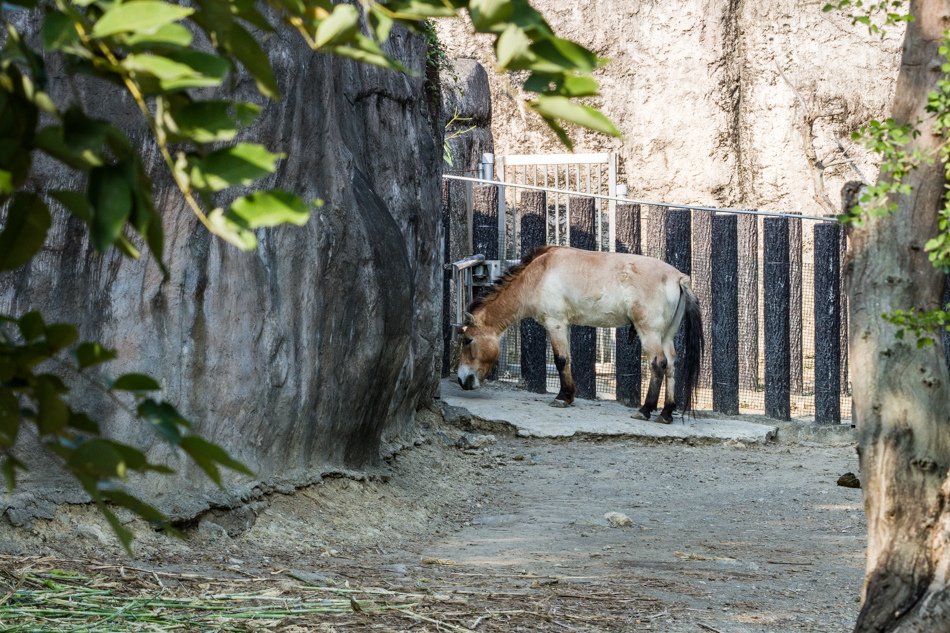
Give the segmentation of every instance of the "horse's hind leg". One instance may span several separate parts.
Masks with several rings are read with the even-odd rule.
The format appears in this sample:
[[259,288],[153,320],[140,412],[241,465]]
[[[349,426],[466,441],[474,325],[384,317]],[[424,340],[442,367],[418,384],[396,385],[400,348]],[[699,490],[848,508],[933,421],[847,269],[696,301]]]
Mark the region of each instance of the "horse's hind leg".
[[560,381],[560,390],[554,401],[550,402],[551,406],[560,407],[568,407],[574,402],[576,389],[571,370],[570,349],[568,334],[569,329],[567,323],[544,323],[551,341],[554,358]]
[[658,337],[643,337],[643,347],[651,358],[650,366],[651,370],[651,378],[646,399],[643,405],[633,417],[644,420],[649,420],[652,413],[657,407],[660,389],[666,369],[666,361]]
[[675,362],[676,354],[673,342],[664,345],[665,365],[665,401],[664,406],[660,414],[658,421],[668,424],[672,424],[672,413],[675,408]]

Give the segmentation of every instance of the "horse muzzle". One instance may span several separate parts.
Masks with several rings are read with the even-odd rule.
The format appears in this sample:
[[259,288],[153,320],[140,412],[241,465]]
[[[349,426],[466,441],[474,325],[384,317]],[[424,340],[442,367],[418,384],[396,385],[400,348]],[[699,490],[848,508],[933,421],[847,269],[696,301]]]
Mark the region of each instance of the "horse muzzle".
[[480,382],[476,373],[465,368],[459,368],[458,382],[463,390],[472,390],[476,389],[480,386]]

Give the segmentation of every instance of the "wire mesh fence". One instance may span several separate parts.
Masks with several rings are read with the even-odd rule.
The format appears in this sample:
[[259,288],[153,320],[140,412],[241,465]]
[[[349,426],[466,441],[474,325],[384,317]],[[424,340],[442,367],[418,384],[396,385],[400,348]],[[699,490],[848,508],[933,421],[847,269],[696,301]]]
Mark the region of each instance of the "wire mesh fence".
[[[706,349],[695,406],[700,409],[713,409],[712,325],[724,323],[712,318],[723,296],[713,293],[714,280],[722,278],[721,255],[715,270],[712,225],[729,216],[736,257],[732,262],[737,306],[731,332],[738,339],[737,408],[740,413],[767,413],[767,384],[775,390],[775,313],[789,306],[781,321],[788,338],[779,347],[788,365],[782,393],[790,416],[803,419],[816,415],[816,397],[837,394],[834,417],[851,415],[846,337],[847,326],[837,263],[829,270],[827,252],[822,253],[822,289],[834,288],[835,308],[829,312],[827,291],[816,311],[815,225],[821,223],[841,239],[839,230],[826,219],[744,209],[717,209],[696,206],[678,207],[663,203],[638,203],[625,197],[616,184],[616,162],[610,155],[584,155],[587,164],[572,164],[578,157],[516,157],[501,163],[498,182],[465,178],[474,207],[473,244],[482,244],[502,260],[502,269],[543,244],[579,245],[592,250],[634,252],[669,261],[690,275],[706,328]],[[596,398],[615,399],[618,389],[617,364],[628,367],[621,376],[624,394],[630,394],[629,377],[636,374],[629,364],[629,351],[618,364],[617,338],[627,336],[627,329],[596,329],[593,368]],[[502,338],[497,378],[524,385],[520,328],[512,326]],[[766,223],[782,232],[781,270],[786,280],[776,287],[774,262],[767,258]],[[548,391],[556,393],[560,386],[552,352],[548,346],[544,369]],[[826,380],[816,387],[816,355],[827,378],[829,353],[835,356],[833,383]],[[650,358],[640,358],[640,398],[645,396],[650,377]],[[833,315],[834,328],[822,326],[816,334],[816,314]],[[778,286],[787,296],[770,296]],[[530,164],[535,160],[554,160],[551,164]],[[840,247],[834,256],[835,263],[844,251]],[[816,343],[816,335],[827,338]]]
[[[789,220],[790,307],[789,312],[789,405],[792,418],[807,418],[815,415],[815,331],[813,222],[806,218]],[[760,414],[765,413],[766,369],[766,338],[765,307],[770,298],[766,296],[764,251],[762,247],[763,219],[751,216],[739,241],[754,251],[741,258],[739,272],[740,350],[743,355],[740,370],[739,413]],[[710,216],[708,211],[692,211],[692,243],[689,266],[693,286],[703,305],[704,323],[710,324],[710,304],[718,299],[710,293],[710,279],[713,273],[709,252],[711,241],[703,222]],[[597,398],[616,399],[616,337],[625,335],[626,329],[598,328],[596,332],[596,353],[595,372]],[[502,360],[499,370],[499,379],[516,383],[521,382],[520,331],[516,326],[509,329],[502,340]],[[657,208],[640,215],[643,222],[639,247],[642,252],[663,257],[665,233],[654,224],[663,222],[665,213]],[[707,348],[699,388],[693,398],[697,409],[713,408],[709,330],[707,329]],[[521,197],[516,189],[509,189],[507,199],[511,230],[509,244],[518,244],[518,217]],[[842,356],[840,411],[844,417],[850,417],[850,395],[846,351]],[[551,350],[546,351],[547,388],[555,394],[560,385]],[[641,394],[645,395],[650,379],[650,359],[643,357],[641,361]],[[608,246],[608,222],[604,221],[597,227],[599,251]],[[564,211],[558,204],[548,204],[548,230]],[[603,201],[596,201],[597,216],[609,221]],[[512,259],[524,254],[510,251]]]

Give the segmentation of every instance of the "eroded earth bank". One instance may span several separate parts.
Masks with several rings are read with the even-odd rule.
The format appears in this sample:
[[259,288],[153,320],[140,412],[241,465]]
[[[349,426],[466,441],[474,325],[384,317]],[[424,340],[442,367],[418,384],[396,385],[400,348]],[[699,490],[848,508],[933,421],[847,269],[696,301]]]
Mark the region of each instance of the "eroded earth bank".
[[[805,442],[787,436],[766,445],[661,443],[647,444],[627,439],[552,441],[488,435],[446,423],[437,411],[423,411],[416,441],[392,454],[379,471],[342,474],[289,494],[274,494],[232,512],[212,511],[182,527],[183,540],[138,525],[134,558],[122,553],[101,519],[86,506],[61,507],[52,519],[37,519],[28,527],[0,526],[0,628],[34,625],[50,630],[74,630],[79,622],[90,630],[154,630],[176,624],[181,630],[264,631],[728,631],[849,631],[859,606],[865,528],[859,490],[835,485],[840,474],[858,469],[854,447],[845,439]],[[603,514],[626,513],[633,525],[611,528]],[[72,621],[56,615],[70,605],[86,605]],[[90,607],[111,600],[105,616]]]

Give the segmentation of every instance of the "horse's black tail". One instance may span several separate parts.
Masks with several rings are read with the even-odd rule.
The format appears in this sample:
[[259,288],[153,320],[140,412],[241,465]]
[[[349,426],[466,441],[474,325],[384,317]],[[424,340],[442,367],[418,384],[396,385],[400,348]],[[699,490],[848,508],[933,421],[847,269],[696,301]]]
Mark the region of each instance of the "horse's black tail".
[[700,306],[691,289],[688,277],[684,277],[680,284],[682,293],[681,297],[685,299],[685,309],[683,318],[684,352],[682,378],[685,382],[683,394],[682,412],[692,414],[693,408],[693,394],[698,386],[704,347],[704,338]]

